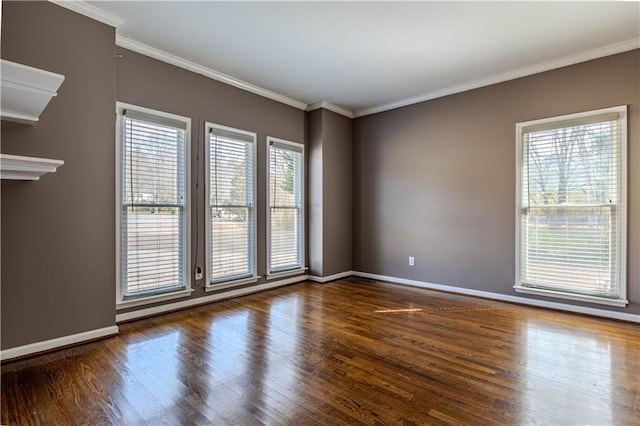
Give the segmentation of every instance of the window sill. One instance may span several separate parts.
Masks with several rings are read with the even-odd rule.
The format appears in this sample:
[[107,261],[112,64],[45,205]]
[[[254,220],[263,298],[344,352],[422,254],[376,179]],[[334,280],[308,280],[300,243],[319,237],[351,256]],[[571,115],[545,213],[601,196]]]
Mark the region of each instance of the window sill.
[[262,277],[258,276],[251,277],[229,281],[211,284],[205,286],[205,291],[208,292],[217,291],[225,289],[229,289],[257,282],[260,278]]
[[573,300],[584,302],[607,305],[611,306],[624,307],[628,305],[628,300],[624,299],[613,299],[596,296],[583,295],[551,290],[527,287],[519,285],[515,285],[514,288],[516,292],[536,295],[543,296]]
[[277,279],[294,275],[297,275],[305,273],[309,269],[305,267],[303,268],[302,268],[273,273],[271,274],[267,274],[266,279],[269,280]]
[[116,301],[116,310],[124,309],[132,307],[150,304],[174,299],[187,297],[196,290],[191,288],[169,293],[158,294],[150,296],[120,301]]

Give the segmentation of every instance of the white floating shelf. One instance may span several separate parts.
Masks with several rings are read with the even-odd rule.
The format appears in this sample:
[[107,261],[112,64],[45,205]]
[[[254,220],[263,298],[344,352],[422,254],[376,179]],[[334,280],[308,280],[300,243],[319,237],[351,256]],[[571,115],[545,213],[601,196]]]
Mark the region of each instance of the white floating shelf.
[[0,68],[1,82],[1,94],[0,115],[3,120],[29,124],[37,123],[42,112],[53,97],[57,95],[57,91],[64,80],[65,76],[51,72],[16,63],[2,59]]
[[42,175],[50,173],[56,172],[57,168],[64,164],[64,161],[60,160],[49,159],[21,156],[4,154],[0,154],[0,175],[1,179],[16,180],[39,180]]

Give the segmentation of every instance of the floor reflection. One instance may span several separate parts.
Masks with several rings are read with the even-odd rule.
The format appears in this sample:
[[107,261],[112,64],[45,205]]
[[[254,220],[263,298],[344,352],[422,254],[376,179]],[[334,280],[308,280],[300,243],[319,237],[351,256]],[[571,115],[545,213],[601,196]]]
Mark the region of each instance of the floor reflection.
[[246,390],[239,381],[242,377],[251,374],[250,346],[253,339],[250,328],[250,311],[246,309],[237,309],[212,318],[208,333],[208,354],[206,361],[209,375],[218,383],[214,386],[210,386],[206,401],[209,406],[214,408],[217,414],[224,419],[239,419],[243,417],[247,399]]
[[249,324],[250,312],[245,309],[232,311],[223,316],[218,316],[212,319],[209,330],[209,349],[208,364],[213,370],[212,372],[214,377],[221,382],[229,381],[246,373],[249,367],[247,363],[247,354],[250,336]]
[[[614,424],[611,377],[612,373],[612,356],[610,342],[605,338],[587,330],[578,330],[574,327],[565,329],[536,319],[528,318],[524,326],[524,334],[526,341],[524,353],[524,366],[525,388],[523,395],[523,411],[527,413],[530,419],[552,422],[561,411],[568,424]],[[581,406],[581,410],[571,410],[567,408]]]
[[331,284],[303,284],[124,324],[119,336],[2,366],[2,424],[178,425],[183,424],[373,424],[640,425],[640,330],[634,325],[403,287],[354,281]]
[[275,416],[280,418],[287,417],[297,409],[290,399],[281,395],[293,392],[298,382],[297,367],[299,331],[298,327],[299,311],[299,295],[292,295],[272,300],[267,306],[258,308],[250,305],[244,308],[229,311],[223,316],[212,318],[209,328],[208,339],[208,355],[204,361],[209,374],[220,384],[216,386],[210,386],[206,400],[206,405],[213,408],[218,416],[236,422],[253,417],[268,424]]
[[297,385],[300,379],[297,372],[300,354],[298,350],[300,335],[299,325],[300,315],[299,295],[292,295],[283,299],[275,300],[270,309],[268,321],[268,339],[270,347],[278,349],[267,353],[266,373],[262,383],[276,388],[265,393],[265,405],[275,407],[283,413],[295,413],[295,406],[290,399],[281,397],[281,393],[290,394],[295,394]]
[[[165,407],[172,407],[180,397],[184,386],[178,376],[179,366],[179,360],[177,350],[180,334],[178,330],[155,337],[149,336],[145,339],[127,346],[125,352],[125,368],[136,378],[131,380],[125,380],[123,386],[125,399],[135,406],[138,413],[142,418],[152,418],[158,414],[158,405]],[[139,385],[144,382],[144,388]]]

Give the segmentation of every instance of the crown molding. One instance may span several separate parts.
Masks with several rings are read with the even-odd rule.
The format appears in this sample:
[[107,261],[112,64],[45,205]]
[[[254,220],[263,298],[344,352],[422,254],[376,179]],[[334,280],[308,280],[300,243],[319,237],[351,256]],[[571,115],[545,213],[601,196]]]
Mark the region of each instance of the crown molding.
[[511,71],[445,88],[414,97],[409,98],[399,101],[379,106],[356,111],[353,116],[355,118],[378,113],[414,104],[487,86],[548,71],[620,53],[640,48],[640,38],[632,39],[566,57]]
[[[378,113],[430,100],[548,71],[640,48],[640,38],[632,39],[558,59],[464,83],[444,88],[398,101],[360,110],[353,112],[326,101],[319,102],[309,105],[302,102],[252,84],[145,44],[116,34],[116,45],[202,75],[224,83],[305,111],[312,111],[320,108],[324,108],[350,118],[356,118]],[[125,22],[122,18],[89,4],[82,0],[49,0],[50,2],[81,14],[116,28],[120,27]]]
[[322,102],[318,102],[307,106],[306,109],[308,112],[322,108],[326,109],[351,119],[354,118],[354,113],[351,111],[329,102],[323,101]]
[[124,22],[124,20],[118,16],[105,11],[92,5],[80,0],[49,0],[49,2],[73,11],[98,21],[116,28],[120,27]]
[[116,45],[120,47],[125,48],[175,66],[207,77],[238,88],[279,102],[302,110],[306,110],[307,104],[241,80],[220,72],[153,47],[117,34],[116,37]]

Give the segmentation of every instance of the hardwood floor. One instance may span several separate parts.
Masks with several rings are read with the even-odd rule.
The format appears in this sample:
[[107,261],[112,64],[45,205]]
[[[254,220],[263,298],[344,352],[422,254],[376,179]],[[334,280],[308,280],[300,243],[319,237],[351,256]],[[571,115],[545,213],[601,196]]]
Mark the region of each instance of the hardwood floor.
[[354,278],[327,284],[306,283],[121,325],[120,336],[2,365],[2,424],[92,425],[265,424],[292,424],[301,425],[406,424],[463,425],[495,424],[640,425],[640,335],[639,326],[382,283],[365,282]]

